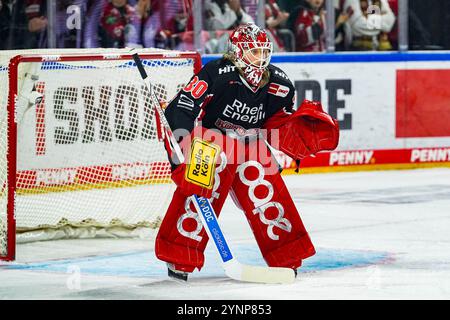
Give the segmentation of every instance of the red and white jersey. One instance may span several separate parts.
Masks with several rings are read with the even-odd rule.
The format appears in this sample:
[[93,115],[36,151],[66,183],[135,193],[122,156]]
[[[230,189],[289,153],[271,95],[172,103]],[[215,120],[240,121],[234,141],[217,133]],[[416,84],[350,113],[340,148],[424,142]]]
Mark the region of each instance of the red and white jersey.
[[295,88],[285,73],[269,63],[268,69],[270,73],[269,82],[255,92],[248,85],[232,62],[224,58],[214,60],[205,65],[201,71],[191,79],[190,83],[171,101],[165,112],[166,117],[173,131],[181,128],[191,132],[197,120],[206,129],[218,129],[224,132],[231,130],[240,136],[252,135],[258,132],[269,118],[289,116],[293,108],[295,93]]
[[[390,32],[394,25],[396,19],[394,14],[389,5],[388,0],[368,0],[364,1],[358,0],[346,0],[343,7],[343,11],[348,14],[349,18],[347,22],[348,28],[350,30],[353,37],[366,36],[376,36],[381,32]],[[373,6],[379,8],[380,18],[379,22],[380,24],[379,28],[374,28],[372,23],[369,22],[368,10],[370,6]],[[371,10],[370,12],[376,13],[376,11]]]
[[[306,52],[317,52],[325,50],[325,33],[323,32],[325,29],[325,19],[323,15],[309,8],[305,7],[300,7],[291,14],[295,15],[297,13],[294,24],[296,41],[296,50]],[[322,32],[318,39],[315,39],[313,31],[313,24],[318,24]]]

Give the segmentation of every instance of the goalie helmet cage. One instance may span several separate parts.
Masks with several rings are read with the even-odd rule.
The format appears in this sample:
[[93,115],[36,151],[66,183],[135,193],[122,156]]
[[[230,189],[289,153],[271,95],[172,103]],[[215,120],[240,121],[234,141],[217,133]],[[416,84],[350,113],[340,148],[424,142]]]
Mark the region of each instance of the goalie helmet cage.
[[[140,228],[156,228],[167,208],[174,187],[170,180],[170,168],[161,138],[154,108],[128,49],[104,49],[86,50],[37,50],[5,51],[0,56],[0,260],[14,260],[16,255],[16,242],[68,238],[113,237],[128,236]],[[152,49],[133,50],[139,54],[154,86],[155,93],[162,104],[168,103],[201,67],[201,56],[195,52],[181,52]]]

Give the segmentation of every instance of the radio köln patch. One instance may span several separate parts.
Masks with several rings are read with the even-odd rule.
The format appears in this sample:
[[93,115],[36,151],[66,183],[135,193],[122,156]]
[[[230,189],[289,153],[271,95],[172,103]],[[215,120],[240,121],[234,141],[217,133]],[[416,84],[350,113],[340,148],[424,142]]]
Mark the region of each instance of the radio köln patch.
[[290,90],[289,87],[274,83],[271,83],[269,86],[268,93],[272,94],[276,96],[285,97],[287,96]]
[[190,182],[209,189],[213,189],[213,179],[215,172],[216,158],[220,151],[220,147],[214,144],[198,138],[194,138],[191,147],[191,152],[185,173],[185,179]]

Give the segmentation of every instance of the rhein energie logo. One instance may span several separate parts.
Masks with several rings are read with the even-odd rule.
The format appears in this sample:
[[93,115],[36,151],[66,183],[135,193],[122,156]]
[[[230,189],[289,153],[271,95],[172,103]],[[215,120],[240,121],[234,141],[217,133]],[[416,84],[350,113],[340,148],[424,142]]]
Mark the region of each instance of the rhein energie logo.
[[235,99],[232,105],[227,105],[224,109],[222,113],[227,118],[251,124],[256,124],[260,120],[265,117],[265,113],[263,110],[263,105],[250,107],[245,103],[240,102],[239,100]]

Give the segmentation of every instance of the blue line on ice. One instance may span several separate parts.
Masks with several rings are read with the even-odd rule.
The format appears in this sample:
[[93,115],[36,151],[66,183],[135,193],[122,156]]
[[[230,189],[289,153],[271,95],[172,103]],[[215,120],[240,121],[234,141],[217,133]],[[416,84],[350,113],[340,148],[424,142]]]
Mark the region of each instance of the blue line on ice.
[[[55,272],[66,273],[75,266],[84,274],[110,276],[137,277],[157,277],[166,276],[167,269],[164,262],[160,261],[155,257],[154,252],[150,251],[137,251],[119,254],[78,258],[35,263],[21,264],[15,263],[2,267],[9,269],[50,272]],[[303,265],[299,271],[302,272],[309,272],[358,267],[382,263],[386,261],[390,258],[390,254],[386,252],[333,249],[317,248],[317,253],[312,257],[303,261]],[[205,259],[206,261],[201,273],[194,272],[193,277],[223,277],[224,273],[220,263],[220,259],[215,251],[209,246],[205,253]],[[250,245],[235,245],[233,249],[236,256],[240,262],[248,264],[265,266],[266,265],[258,249],[255,245]]]

